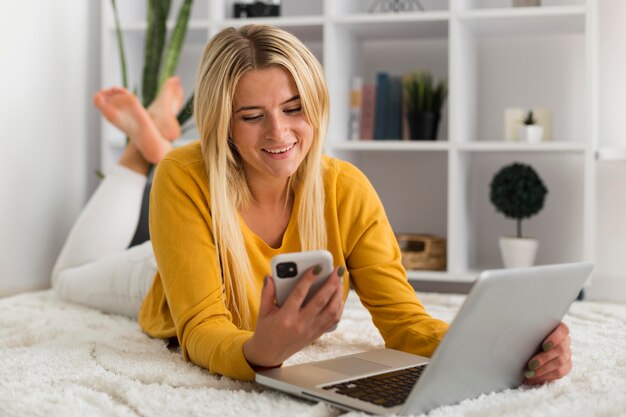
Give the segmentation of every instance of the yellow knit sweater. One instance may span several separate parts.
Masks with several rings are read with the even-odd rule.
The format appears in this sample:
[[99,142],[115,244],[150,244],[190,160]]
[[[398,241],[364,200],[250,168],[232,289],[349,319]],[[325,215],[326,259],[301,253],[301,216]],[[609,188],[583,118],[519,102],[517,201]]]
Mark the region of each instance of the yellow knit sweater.
[[[145,333],[158,338],[177,337],[185,358],[212,372],[243,380],[252,380],[255,374],[243,355],[243,345],[252,335],[252,331],[237,329],[225,304],[213,238],[208,182],[198,141],[173,151],[159,164],[153,184],[150,205],[150,233],[159,271],[139,313],[139,322]],[[328,250],[333,254],[335,266],[346,265],[350,282],[363,304],[368,309],[388,348],[392,348],[426,356],[431,356],[447,329],[447,324],[428,315],[412,290],[400,261],[400,251],[382,205],[375,191],[363,173],[349,163],[325,157],[324,185],[326,196],[325,214],[328,234]],[[258,315],[259,297],[265,275],[270,273],[270,259],[277,253],[300,251],[297,223],[297,203],[294,207],[280,248],[273,249],[257,236],[241,221],[241,225],[258,292],[248,295],[254,326]],[[348,280],[344,279],[346,298],[349,288]]]

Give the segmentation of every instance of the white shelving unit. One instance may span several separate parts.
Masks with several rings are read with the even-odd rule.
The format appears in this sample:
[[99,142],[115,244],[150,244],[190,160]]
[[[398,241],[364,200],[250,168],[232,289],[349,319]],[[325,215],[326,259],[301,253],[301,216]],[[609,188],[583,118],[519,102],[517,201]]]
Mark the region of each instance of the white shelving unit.
[[[539,172],[550,191],[543,212],[523,223],[524,233],[540,240],[538,264],[594,259],[595,167],[598,150],[595,18],[596,0],[542,0],[542,7],[514,8],[508,0],[421,0],[427,11],[401,13],[367,13],[373,0],[283,0],[281,18],[232,19],[230,0],[195,0],[189,31],[178,72],[188,93],[192,88],[198,61],[207,39],[223,28],[255,22],[277,25],[297,35],[313,51],[324,67],[331,96],[331,118],[326,149],[329,154],[354,162],[370,178],[380,195],[396,232],[437,234],[448,238],[448,263],[446,271],[409,271],[410,280],[470,281],[483,269],[501,266],[497,242],[499,236],[514,234],[515,223],[496,212],[489,201],[489,182],[499,168],[515,161],[529,163]],[[372,84],[378,71],[399,75],[423,68],[449,80],[449,97],[443,112],[437,141],[348,141],[349,90],[353,76],[359,75]],[[536,144],[504,142],[503,112],[506,107],[546,107],[554,111],[554,141]],[[118,2],[129,62],[131,86],[139,86],[143,55],[143,33],[145,26],[145,2]],[[114,27],[109,0],[103,2],[102,47],[102,85],[121,84]],[[102,128],[102,168],[106,171],[122,149],[122,137],[106,124]],[[192,130],[183,136],[188,141],[198,134]],[[181,1],[176,0],[171,7],[176,11]]]

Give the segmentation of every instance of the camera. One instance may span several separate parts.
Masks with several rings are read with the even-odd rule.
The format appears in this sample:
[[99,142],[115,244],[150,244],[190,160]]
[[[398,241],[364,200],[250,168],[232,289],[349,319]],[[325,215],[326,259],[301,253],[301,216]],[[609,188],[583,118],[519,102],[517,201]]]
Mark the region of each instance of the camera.
[[271,17],[280,15],[280,4],[275,4],[277,1],[256,1],[252,2],[234,2],[234,18],[257,17]]
[[278,278],[289,278],[294,277],[298,274],[298,270],[296,262],[284,262],[277,264],[276,269],[277,274]]

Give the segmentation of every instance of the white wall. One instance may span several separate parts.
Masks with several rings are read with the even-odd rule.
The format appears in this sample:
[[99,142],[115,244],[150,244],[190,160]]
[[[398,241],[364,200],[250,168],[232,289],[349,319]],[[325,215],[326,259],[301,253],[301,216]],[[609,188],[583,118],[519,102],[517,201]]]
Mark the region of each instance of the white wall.
[[[590,299],[610,300],[626,302],[626,162],[599,162],[597,174],[596,266],[592,286],[587,293]],[[598,45],[599,95],[599,146],[604,147],[617,147],[626,148],[626,125],[625,121],[626,100],[626,0],[597,0],[599,5],[598,22],[599,41]]]
[[37,0],[3,2],[0,18],[0,135],[0,295],[48,287],[50,271],[70,226],[97,182],[93,172],[98,163],[98,117],[91,104],[91,96],[98,87],[99,73],[99,2],[79,0],[56,0],[52,2]]

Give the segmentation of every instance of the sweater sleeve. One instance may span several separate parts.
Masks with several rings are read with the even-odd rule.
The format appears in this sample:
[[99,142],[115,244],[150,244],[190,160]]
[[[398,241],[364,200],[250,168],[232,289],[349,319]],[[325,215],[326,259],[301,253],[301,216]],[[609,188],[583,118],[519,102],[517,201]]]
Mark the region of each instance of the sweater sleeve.
[[364,174],[352,165],[345,164],[338,175],[337,186],[338,223],[344,241],[343,246],[351,283],[362,303],[370,312],[373,322],[380,332],[387,347],[429,357],[443,338],[448,327],[446,323],[430,316],[417,298],[413,289],[408,282],[405,270],[401,263],[401,253],[396,239],[381,202],[375,190]]
[[243,345],[252,336],[252,332],[238,329],[233,322],[231,314],[225,304],[225,299],[213,235],[208,192],[206,188],[206,177],[200,178],[189,171],[188,167],[176,160],[165,158],[158,166],[152,187],[149,218],[152,243],[159,271],[151,291],[156,293],[155,286],[160,281],[165,300],[173,321],[184,358],[215,373],[242,380],[254,379],[254,373],[243,355]]

